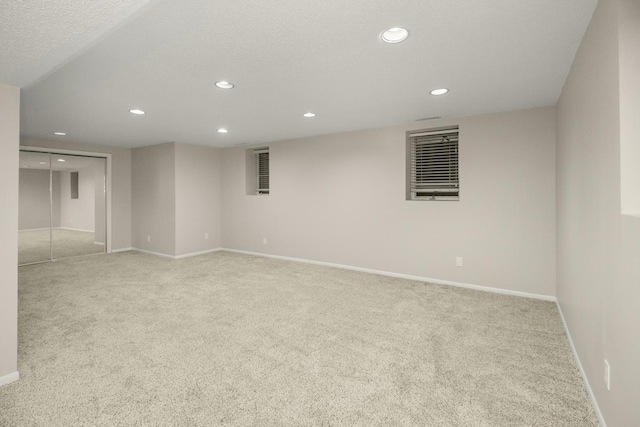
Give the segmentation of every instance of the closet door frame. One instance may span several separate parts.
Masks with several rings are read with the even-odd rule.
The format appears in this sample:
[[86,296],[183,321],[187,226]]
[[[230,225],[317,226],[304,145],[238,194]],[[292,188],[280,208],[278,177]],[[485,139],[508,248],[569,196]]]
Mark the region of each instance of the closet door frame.
[[[19,146],[20,151],[25,151],[47,153],[54,155],[72,155],[97,158],[102,158],[106,159],[106,174],[105,178],[106,192],[105,208],[106,214],[106,254],[112,253],[112,212],[111,208],[112,198],[112,155],[108,153],[92,152],[72,150],[26,146]],[[52,206],[51,178],[52,172],[50,172],[50,210]],[[50,171],[53,169],[50,166]],[[51,244],[51,251],[53,250]]]

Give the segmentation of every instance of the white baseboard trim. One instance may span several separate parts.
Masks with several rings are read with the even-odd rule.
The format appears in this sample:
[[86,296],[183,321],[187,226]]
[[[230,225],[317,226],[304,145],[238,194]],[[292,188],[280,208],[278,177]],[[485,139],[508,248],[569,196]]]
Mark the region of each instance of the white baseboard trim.
[[89,232],[93,233],[96,231],[92,230],[82,229],[66,227],[56,227],[48,228],[50,227],[45,227],[45,228],[25,229],[21,229],[19,230],[20,232],[25,231],[41,231],[53,229],[54,230],[59,230],[57,229],[75,231],[85,232]]
[[252,255],[291,261],[332,267],[374,274],[417,281],[426,282],[437,284],[454,286],[464,288],[490,292],[495,293],[536,299],[550,301],[557,301],[554,296],[543,295],[483,286],[464,283],[444,280],[410,275],[358,267],[340,264],[282,256],[234,249],[222,248],[223,251]]
[[319,265],[356,271],[392,277],[431,283],[452,286],[495,293],[536,299],[556,302],[556,298],[552,296],[503,289],[470,284],[431,278],[384,271],[339,264],[275,255],[261,253],[227,248],[217,248],[175,256],[151,251],[138,248],[125,248],[111,251],[113,252],[122,252],[131,250],[139,252],[171,259],[181,259],[220,251],[224,251],[271,258],[303,263]]
[[223,250],[222,248],[215,248],[202,251],[184,254],[176,256],[146,250],[137,248],[130,248],[132,250],[152,255],[160,256],[166,258],[177,260],[177,259],[181,259],[189,257],[201,255],[209,253],[216,252]]
[[93,230],[81,229],[65,227],[54,227],[48,228],[50,227],[46,227],[44,228],[24,229],[19,230],[20,232],[25,231],[41,231],[53,229],[54,230],[68,230],[72,231],[89,232],[94,233],[95,231]]
[[64,227],[54,227],[54,229],[59,229],[66,230],[84,232],[88,232],[93,233],[96,231],[94,230],[80,229],[76,228]]
[[112,249],[111,253],[115,253],[126,252],[134,250],[134,249],[135,248],[130,247],[126,248]]
[[203,255],[209,253],[217,252],[222,250],[222,248],[212,248],[214,249],[210,249],[202,251],[184,254],[175,256],[174,259],[181,259],[194,256]]
[[147,254],[158,256],[171,259],[175,259],[176,258],[172,255],[165,254],[142,249],[138,248],[131,248],[132,251],[135,251]]
[[601,427],[606,427],[606,423],[602,414],[595,396],[589,382],[573,341],[565,318],[559,303],[557,300],[556,303],[569,343],[581,375],[588,393],[595,412]]
[[0,376],[0,387],[14,382],[19,380],[19,373],[20,372],[16,371],[9,374],[2,376]]

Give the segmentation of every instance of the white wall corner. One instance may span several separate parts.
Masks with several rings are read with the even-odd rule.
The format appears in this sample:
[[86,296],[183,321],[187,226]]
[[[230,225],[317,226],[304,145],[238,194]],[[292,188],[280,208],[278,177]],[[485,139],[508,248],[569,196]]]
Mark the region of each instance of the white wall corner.
[[[215,248],[202,251],[194,252],[175,256],[146,250],[137,248],[129,248],[125,249],[139,252],[151,255],[153,255],[176,260],[210,253],[217,252],[223,250],[223,248]],[[118,252],[125,251],[125,250],[118,250]]]
[[175,259],[181,259],[185,258],[190,257],[216,252],[223,250],[222,248],[214,248],[212,249],[211,249],[195,252],[184,254],[178,255],[173,258]]
[[124,248],[112,249],[110,253],[115,253],[126,252],[134,250],[134,248],[130,247],[126,247],[128,248]]
[[138,248],[131,248],[131,250],[151,255],[159,256],[164,258],[175,259],[175,256],[173,255],[166,254],[147,250]]
[[563,323],[564,329],[566,334],[572,351],[577,365],[584,383],[600,425],[602,427],[606,427],[606,423],[600,409],[594,393],[591,387],[588,379],[573,341],[565,318],[560,305],[558,301],[556,301],[557,308]]
[[5,376],[0,376],[0,387],[7,385],[14,382],[18,381],[20,376],[18,371],[16,371],[9,374],[3,375]]

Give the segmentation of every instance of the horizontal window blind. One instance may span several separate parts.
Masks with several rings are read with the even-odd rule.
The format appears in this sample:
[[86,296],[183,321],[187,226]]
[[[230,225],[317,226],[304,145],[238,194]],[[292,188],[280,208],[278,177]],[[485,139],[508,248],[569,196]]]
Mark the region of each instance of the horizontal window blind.
[[257,174],[257,194],[269,194],[269,149],[260,149],[255,151],[256,156]]
[[451,128],[416,132],[408,135],[409,165],[410,174],[408,182],[411,200],[459,200],[459,173],[458,152],[459,132],[458,127]]

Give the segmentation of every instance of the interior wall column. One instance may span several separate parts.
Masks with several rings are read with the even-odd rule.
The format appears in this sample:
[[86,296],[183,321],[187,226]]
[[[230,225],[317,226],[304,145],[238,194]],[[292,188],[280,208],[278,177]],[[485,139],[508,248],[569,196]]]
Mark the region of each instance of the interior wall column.
[[17,293],[18,237],[18,187],[19,165],[19,128],[20,106],[20,89],[9,85],[0,84],[0,237],[0,386],[18,379],[17,362],[17,310],[18,304]]

